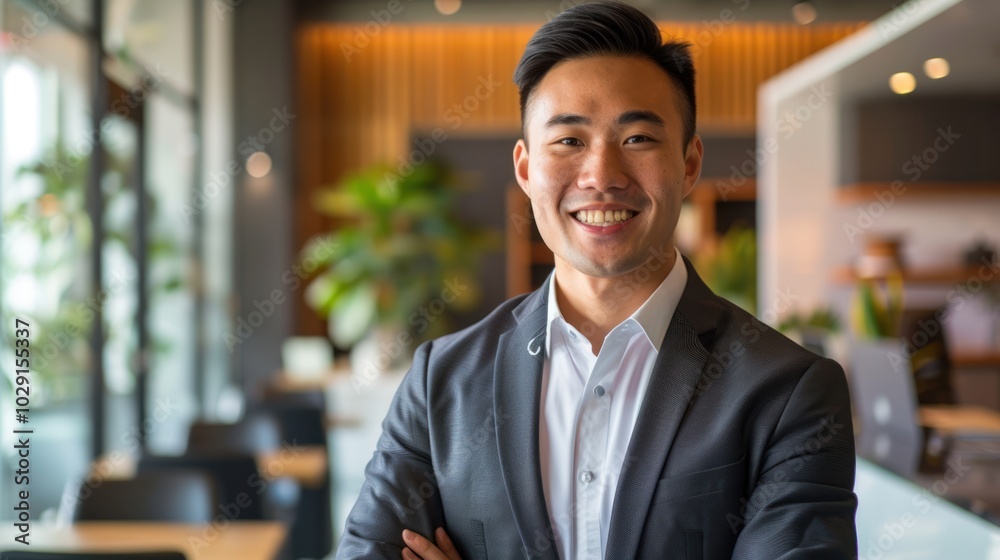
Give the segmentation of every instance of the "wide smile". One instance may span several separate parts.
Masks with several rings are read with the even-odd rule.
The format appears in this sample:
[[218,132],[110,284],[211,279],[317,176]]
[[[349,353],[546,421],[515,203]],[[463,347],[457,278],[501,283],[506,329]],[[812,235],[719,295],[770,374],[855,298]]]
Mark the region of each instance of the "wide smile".
[[623,231],[632,223],[639,212],[631,210],[581,210],[570,214],[576,223],[586,231],[593,233],[607,235],[617,233]]

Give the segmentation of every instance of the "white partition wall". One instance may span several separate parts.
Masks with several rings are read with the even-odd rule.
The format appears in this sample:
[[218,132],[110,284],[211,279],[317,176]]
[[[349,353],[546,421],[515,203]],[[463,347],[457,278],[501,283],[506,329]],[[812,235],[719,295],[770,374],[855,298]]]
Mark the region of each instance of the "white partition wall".
[[[1000,62],[995,51],[995,31],[1000,9],[992,0],[925,0],[903,4],[853,35],[765,82],[758,94],[758,154],[759,316],[773,325],[795,308],[806,313],[819,306],[830,306],[846,322],[853,290],[849,283],[835,281],[838,269],[849,266],[863,249],[865,234],[900,234],[905,238],[904,258],[917,269],[953,263],[977,237],[1000,247],[1000,226],[995,225],[1000,214],[1000,196],[995,192],[938,199],[903,195],[877,209],[870,206],[875,200],[845,201],[837,190],[844,181],[845,170],[854,167],[859,153],[853,139],[859,137],[859,104],[880,100],[891,105],[903,97],[889,92],[888,77],[895,71],[911,71],[917,75],[918,88],[906,101],[922,96],[928,100],[940,95],[985,94],[1000,92]],[[948,327],[959,329],[954,342],[978,347],[996,343],[984,327],[989,310],[984,305],[966,305]],[[929,56],[953,56],[951,78],[933,81],[923,76],[920,64]],[[943,300],[950,286],[946,283],[936,286],[907,286],[908,302]],[[1000,115],[983,115],[984,127],[987,120],[1000,125]]]

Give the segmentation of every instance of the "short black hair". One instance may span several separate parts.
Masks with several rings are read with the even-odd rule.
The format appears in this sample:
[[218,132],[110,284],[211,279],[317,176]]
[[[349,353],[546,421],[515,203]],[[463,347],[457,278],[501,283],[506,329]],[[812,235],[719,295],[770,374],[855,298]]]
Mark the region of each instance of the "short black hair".
[[689,43],[677,40],[663,41],[657,24],[638,9],[625,3],[602,1],[577,5],[564,11],[542,26],[530,39],[523,55],[514,72],[514,81],[519,90],[522,133],[526,136],[525,122],[527,106],[536,87],[552,67],[561,61],[598,56],[635,56],[650,59],[663,69],[680,92],[679,99],[682,106],[678,108],[683,120],[685,146],[694,137],[696,123],[695,72]]

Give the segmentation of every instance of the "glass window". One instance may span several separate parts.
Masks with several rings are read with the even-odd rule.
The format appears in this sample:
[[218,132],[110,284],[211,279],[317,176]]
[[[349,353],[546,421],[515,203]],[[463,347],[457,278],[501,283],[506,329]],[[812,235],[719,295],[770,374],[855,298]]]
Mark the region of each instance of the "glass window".
[[[93,0],[60,0],[62,1],[52,3],[64,10],[68,18],[86,28],[92,27],[92,20]],[[48,3],[42,2],[43,5]]]
[[184,93],[193,93],[192,43],[193,37],[192,24],[192,2],[188,0],[105,0],[105,28],[104,47],[107,52],[118,59],[128,61],[143,68],[146,74],[164,77],[166,81]]
[[139,115],[135,113],[109,114],[102,120],[103,143],[105,151],[105,169],[102,179],[104,201],[102,263],[103,268],[101,293],[105,334],[104,348],[105,432],[107,450],[124,451],[134,454],[139,451],[137,406],[135,400],[137,368],[138,330],[139,257],[135,243],[137,231],[138,159]]
[[[0,19],[5,41],[0,50],[0,288],[2,312],[0,333],[0,360],[13,364],[12,326],[17,318],[30,322],[30,410],[27,426],[35,431],[32,437],[32,479],[46,481],[31,487],[33,515],[58,506],[64,482],[87,471],[91,435],[87,403],[90,359],[87,339],[92,323],[94,302],[89,300],[91,222],[86,212],[86,183],[93,137],[90,127],[90,86],[87,71],[89,48],[85,40],[69,32],[43,11],[35,10],[26,3],[0,0]],[[0,503],[11,503],[13,454],[13,415],[0,414]],[[0,410],[12,410],[12,371],[2,367],[0,375]],[[13,512],[6,507],[0,517],[8,520]]]
[[182,452],[186,445],[188,425],[198,413],[194,383],[194,293],[198,287],[192,282],[195,272],[192,268],[193,222],[185,218],[181,209],[190,203],[193,181],[196,141],[192,114],[189,110],[158,94],[152,94],[146,102],[147,134],[147,150],[146,187],[150,201],[148,226],[149,308],[148,326],[151,346],[149,395],[147,401],[148,413],[156,417],[155,427],[148,433],[150,450],[161,453]]

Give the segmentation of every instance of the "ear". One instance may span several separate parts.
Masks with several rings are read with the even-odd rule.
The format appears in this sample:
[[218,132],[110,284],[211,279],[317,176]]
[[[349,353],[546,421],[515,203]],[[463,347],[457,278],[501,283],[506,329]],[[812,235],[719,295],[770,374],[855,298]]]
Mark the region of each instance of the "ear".
[[685,172],[684,197],[688,196],[697,184],[700,178],[703,158],[703,145],[699,135],[695,134],[687,147],[685,155]]
[[524,139],[519,139],[516,144],[513,151],[513,160],[516,180],[526,195],[530,198],[530,189],[528,179],[528,149]]

